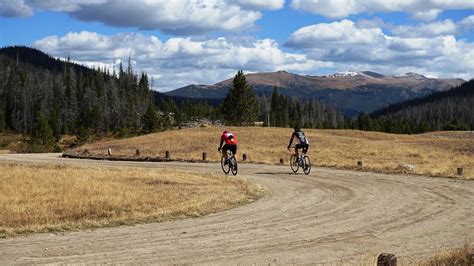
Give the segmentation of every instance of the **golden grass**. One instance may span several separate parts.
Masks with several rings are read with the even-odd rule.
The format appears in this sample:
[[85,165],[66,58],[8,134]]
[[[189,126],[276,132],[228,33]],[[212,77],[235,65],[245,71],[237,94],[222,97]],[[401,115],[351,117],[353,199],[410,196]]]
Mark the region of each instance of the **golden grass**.
[[[319,166],[355,169],[358,160],[363,161],[363,168],[370,171],[404,173],[399,164],[413,164],[415,168],[415,174],[438,176],[457,177],[457,168],[461,166],[464,170],[463,178],[474,179],[474,132],[438,132],[416,135],[401,135],[351,130],[326,130],[304,129],[311,144],[309,153],[313,164]],[[98,142],[80,147],[74,150],[81,153],[86,148],[91,153],[97,155],[106,155],[107,148],[111,148],[114,156],[134,156],[136,148],[140,149],[141,156],[156,156],[163,157],[166,150],[171,151],[171,157],[175,159],[198,160],[202,159],[202,152],[207,152],[209,160],[218,161],[220,156],[217,150],[220,135],[224,127],[202,127],[190,129],[174,130],[127,139]],[[248,154],[251,162],[258,163],[277,164],[282,157],[287,164],[290,154],[286,149],[292,129],[282,128],[240,127],[232,127],[228,129],[236,133],[239,145],[238,153],[241,160],[242,153]]]
[[91,228],[118,225],[169,220],[187,217],[194,217],[231,208],[237,205],[253,201],[262,194],[261,188],[242,179],[212,174],[193,174],[161,169],[115,168],[81,168],[58,166],[33,166],[9,164],[0,164],[0,225],[0,237],[24,233],[58,231],[85,228]]
[[460,248],[454,248],[445,250],[434,255],[433,257],[414,263],[415,265],[424,266],[437,266],[458,265],[465,265],[467,266],[474,265],[473,258],[469,256],[473,254],[474,250],[469,247],[469,245],[465,245],[464,247]]

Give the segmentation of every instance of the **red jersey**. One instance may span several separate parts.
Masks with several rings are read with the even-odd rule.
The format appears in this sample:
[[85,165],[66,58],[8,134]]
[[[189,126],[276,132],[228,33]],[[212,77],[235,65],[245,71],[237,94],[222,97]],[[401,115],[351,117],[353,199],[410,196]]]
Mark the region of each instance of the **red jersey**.
[[234,134],[230,132],[226,132],[228,133],[223,133],[221,136],[221,142],[224,142],[225,140],[225,144],[230,145],[237,145],[237,141]]

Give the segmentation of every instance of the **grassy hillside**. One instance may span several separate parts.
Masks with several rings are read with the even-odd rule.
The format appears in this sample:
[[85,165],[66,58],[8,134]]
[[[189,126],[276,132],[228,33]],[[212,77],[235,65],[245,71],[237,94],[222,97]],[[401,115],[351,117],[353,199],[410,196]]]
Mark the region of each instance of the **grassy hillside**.
[[[399,164],[411,164],[415,166],[414,174],[455,177],[458,166],[464,168],[464,178],[474,178],[474,132],[436,132],[417,135],[403,135],[347,130],[304,130],[311,143],[309,154],[312,160],[313,165],[331,167],[355,169],[359,160],[363,161],[363,168],[370,171],[385,172],[405,172]],[[140,149],[140,156],[163,157],[166,150],[170,151],[172,159],[187,159],[200,160],[203,152],[207,152],[209,161],[217,161],[221,158],[217,150],[220,134],[224,129],[223,127],[201,127],[201,128],[174,130],[127,139],[99,142],[77,148],[75,151],[81,153],[86,149],[92,154],[105,156],[108,148],[111,148],[114,156],[133,156],[136,149]],[[250,162],[257,163],[277,164],[282,157],[287,165],[290,154],[286,149],[292,129],[285,128],[231,127],[231,131],[235,132],[239,143],[238,158],[242,159],[243,152],[249,155]]]

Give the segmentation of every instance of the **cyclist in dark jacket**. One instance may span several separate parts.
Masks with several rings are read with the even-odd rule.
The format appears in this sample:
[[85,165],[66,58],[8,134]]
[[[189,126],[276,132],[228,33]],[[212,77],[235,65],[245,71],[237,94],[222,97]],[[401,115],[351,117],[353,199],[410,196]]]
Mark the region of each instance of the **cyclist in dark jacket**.
[[299,127],[295,127],[294,130],[294,131],[290,139],[287,149],[289,150],[294,139],[296,138],[297,143],[295,146],[295,152],[296,156],[299,156],[298,151],[300,149],[302,149],[304,154],[306,154],[309,148],[309,142],[305,135],[301,130]]

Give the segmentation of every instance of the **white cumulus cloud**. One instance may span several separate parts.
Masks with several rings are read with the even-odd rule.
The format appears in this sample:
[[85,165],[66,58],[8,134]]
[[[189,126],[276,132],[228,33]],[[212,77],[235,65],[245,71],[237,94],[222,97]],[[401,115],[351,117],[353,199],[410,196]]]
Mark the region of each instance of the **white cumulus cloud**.
[[415,18],[426,21],[434,20],[443,10],[458,9],[474,9],[474,1],[470,0],[392,0],[388,1],[372,0],[292,0],[291,7],[297,10],[318,14],[330,18],[344,18],[354,14],[381,12],[406,12],[411,14]]
[[459,23],[463,26],[468,29],[473,30],[474,28],[474,15],[471,15],[467,17],[463,19],[463,20]]
[[190,38],[172,38],[164,42],[154,36],[148,36],[140,34],[125,33],[113,35],[102,35],[97,33],[84,31],[85,32],[72,32],[62,36],[50,36],[35,42],[33,46],[54,56],[65,58],[69,55],[73,61],[90,66],[110,66],[114,62],[125,61],[131,55],[136,70],[147,72],[150,76],[154,77],[155,87],[162,91],[174,89],[191,84],[212,84],[234,76],[237,70],[242,69],[246,72],[259,72],[283,70],[292,71],[310,71],[323,67],[331,67],[332,63],[309,59],[303,54],[283,52],[275,41],[270,39],[256,40],[247,44],[236,43],[223,38],[196,41]]
[[33,13],[33,8],[28,5],[25,1],[26,0],[11,0],[9,1],[0,1],[0,16],[7,17],[22,17],[31,16]]
[[317,24],[304,27],[292,33],[285,45],[303,53],[313,60],[331,63],[340,71],[349,69],[372,70],[388,74],[397,74],[406,71],[416,72],[432,76],[445,77],[460,77],[466,79],[474,78],[474,43],[461,40],[457,40],[455,36],[450,34],[456,31],[452,21],[444,21],[439,23],[447,27],[434,27],[438,24],[424,24],[425,34],[409,34],[407,28],[398,35],[386,35],[381,28],[372,27],[366,28],[351,21],[346,19],[338,22]]
[[97,0],[12,0],[8,1],[0,1],[0,16],[31,16],[35,10],[48,10],[67,13],[71,16],[83,21],[97,21],[111,26],[122,27],[134,27],[147,30],[156,29],[174,35],[197,35],[213,31],[240,31],[253,28],[255,24],[262,16],[261,10],[274,10],[281,9],[284,5],[284,0],[240,0],[236,1],[226,0],[147,0],[137,1]]
[[215,30],[230,31],[246,29],[253,27],[255,22],[261,18],[262,14],[258,11],[242,9],[239,5],[231,4],[222,0],[184,0],[166,1],[162,0],[160,1],[149,1],[138,4],[133,1],[109,1],[101,5],[86,5],[75,11],[69,14],[79,19],[86,21],[99,21],[112,26],[131,27],[135,27],[143,29],[158,29],[164,32],[179,35],[187,35],[200,34]]
[[73,12],[79,10],[83,6],[94,5],[98,5],[103,4],[107,2],[107,0],[26,0],[29,6],[33,8],[63,12]]
[[381,29],[377,28],[362,28],[356,27],[355,23],[349,20],[345,19],[339,22],[327,23],[323,23],[307,26],[299,29],[290,35],[288,42],[288,46],[297,47],[297,48],[314,47],[316,44],[318,47],[322,47],[334,46],[335,42],[341,45],[369,45],[382,39],[384,35]]
[[458,24],[447,18],[446,20],[429,23],[423,23],[416,25],[405,25],[395,26],[391,29],[396,35],[406,37],[429,37],[443,35],[455,35],[459,32]]
[[236,2],[243,7],[245,7],[251,9],[258,9],[258,10],[262,9],[277,10],[283,8],[285,1],[286,0],[237,0]]

